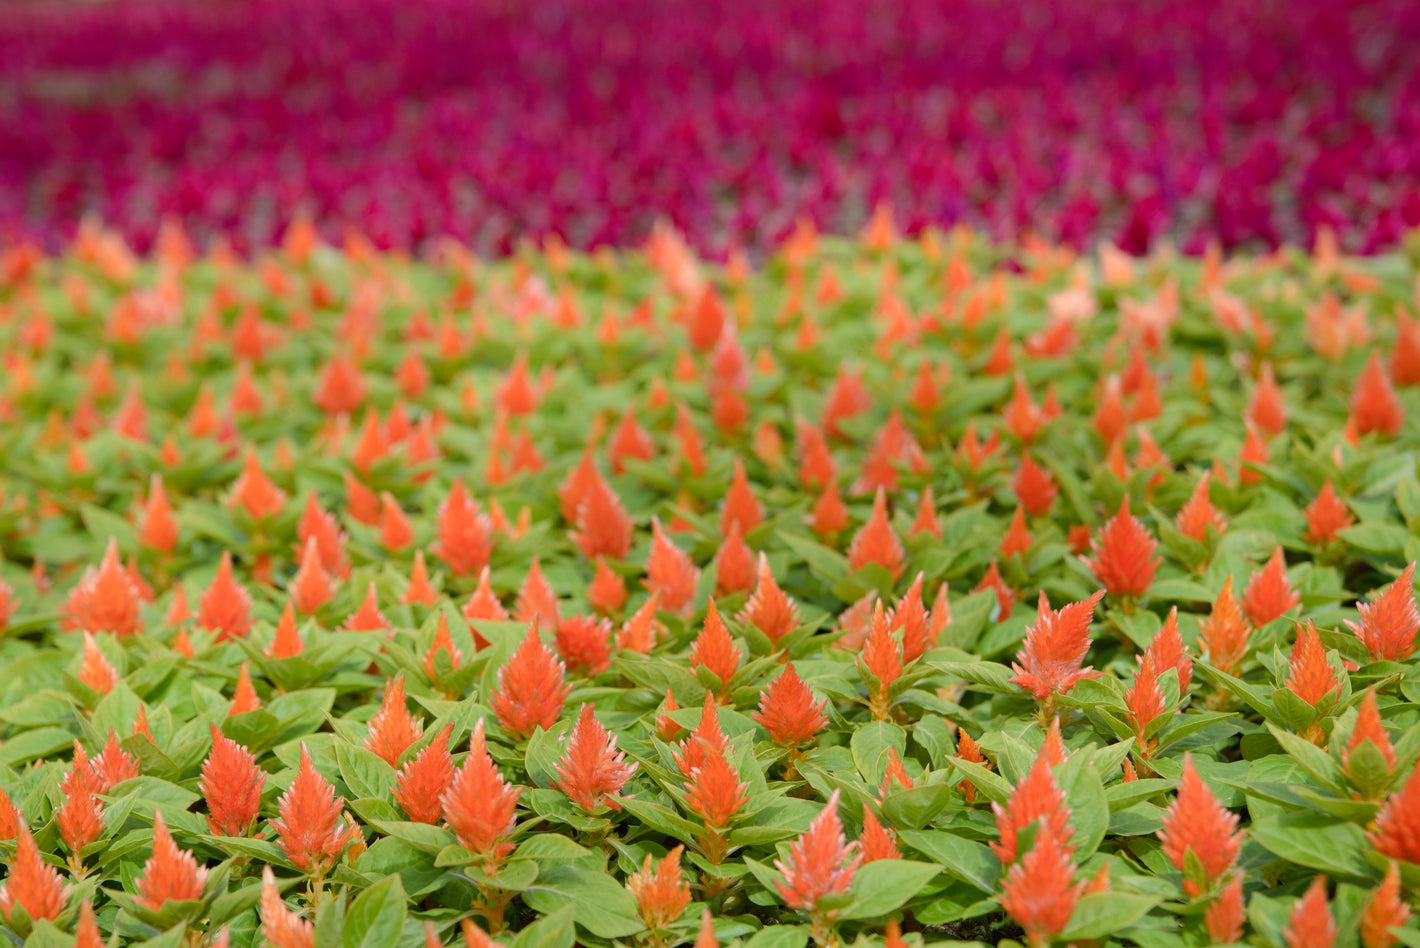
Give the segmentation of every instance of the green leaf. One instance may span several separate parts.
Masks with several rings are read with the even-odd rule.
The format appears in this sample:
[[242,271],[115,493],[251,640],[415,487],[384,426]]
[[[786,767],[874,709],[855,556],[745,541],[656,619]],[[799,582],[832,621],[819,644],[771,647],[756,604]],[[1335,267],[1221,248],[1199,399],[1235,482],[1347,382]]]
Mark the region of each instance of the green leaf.
[[1157,897],[1124,893],[1106,892],[1086,895],[1079,900],[1068,924],[1060,936],[1060,940],[1087,940],[1098,939],[1118,933],[1140,920],[1160,901]]
[[942,867],[932,864],[902,860],[880,860],[859,868],[850,889],[851,901],[840,917],[847,920],[872,919],[888,915],[905,904],[940,873]]
[[900,756],[905,750],[906,734],[902,728],[889,722],[873,721],[859,727],[850,738],[850,748],[858,771],[868,783],[878,785],[882,780],[889,762],[889,751],[895,749]]
[[406,896],[398,875],[391,875],[362,892],[352,901],[345,917],[340,948],[382,948],[399,942],[406,914]]
[[1338,821],[1314,812],[1293,812],[1256,818],[1250,828],[1250,835],[1264,847],[1283,859],[1336,876],[1355,879],[1370,879],[1376,874],[1363,855],[1370,848],[1362,828],[1352,823]]
[[522,893],[523,900],[538,912],[549,914],[571,905],[577,925],[602,938],[623,938],[644,930],[635,901],[625,887],[602,870],[585,868],[578,865],[559,864],[549,867],[539,878],[537,884]]
[[989,894],[995,894],[1002,866],[987,844],[966,839],[950,831],[933,831],[903,830],[898,835],[905,844],[939,863],[943,871]]
[[511,943],[510,948],[571,948],[575,940],[574,907],[569,905],[542,918],[523,929]]

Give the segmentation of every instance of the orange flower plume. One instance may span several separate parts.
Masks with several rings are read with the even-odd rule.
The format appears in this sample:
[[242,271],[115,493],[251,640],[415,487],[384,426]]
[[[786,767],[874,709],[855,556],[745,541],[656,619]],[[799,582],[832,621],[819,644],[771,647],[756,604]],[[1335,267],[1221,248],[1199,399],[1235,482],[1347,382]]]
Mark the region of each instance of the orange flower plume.
[[1286,948],[1333,948],[1337,934],[1337,924],[1327,904],[1325,875],[1315,877],[1304,895],[1294,905],[1282,934]]
[[1302,537],[1307,541],[1315,545],[1322,545],[1335,541],[1339,530],[1354,523],[1354,518],[1350,511],[1337,495],[1329,478],[1311,503],[1304,510],[1308,526]]
[[1126,495],[1117,514],[1106,523],[1093,540],[1091,546],[1093,557],[1081,559],[1112,597],[1131,599],[1142,595],[1147,591],[1160,562],[1160,558],[1152,558],[1158,543],[1139,520],[1131,514],[1128,497]]
[[[491,587],[491,570],[486,564],[480,571],[476,589],[462,609],[463,616],[471,622],[481,619],[492,621],[509,621],[511,617]],[[479,641],[475,629],[475,643]]]
[[1357,603],[1360,623],[1345,623],[1367,648],[1373,660],[1402,661],[1414,653],[1416,636],[1420,629],[1420,616],[1415,599],[1413,577],[1416,563],[1410,562],[1394,582],[1382,591],[1373,592],[1370,603]]
[[761,694],[758,710],[750,716],[767,731],[774,742],[783,746],[792,747],[813,740],[828,722],[823,714],[826,700],[815,703],[813,694],[799,676],[793,664],[788,662],[781,673],[774,678]]
[[314,925],[286,908],[276,885],[274,874],[270,866],[264,866],[262,876],[262,888],[259,906],[262,936],[275,948],[314,948]]
[[765,554],[760,553],[757,568],[757,580],[754,591],[736,618],[742,623],[752,625],[763,633],[777,648],[779,641],[799,624],[800,619],[797,604],[778,585]]
[[1185,872],[1183,890],[1195,899],[1221,881],[1236,865],[1241,849],[1241,833],[1237,830],[1239,817],[1222,806],[1196,771],[1190,754],[1186,754],[1177,796],[1165,811],[1158,834],[1164,853],[1176,869]]
[[588,482],[577,506],[573,522],[576,528],[569,536],[588,559],[604,556],[619,560],[625,559],[630,551],[634,538],[634,525],[620,498],[594,467],[594,476]]
[[583,704],[569,739],[566,751],[554,768],[559,779],[553,784],[586,812],[594,813],[604,807],[618,812],[621,808],[615,797],[636,770],[637,763],[626,763],[624,752],[617,751],[617,737],[608,734],[605,728],[595,717],[593,704]]
[[507,839],[516,824],[516,807],[522,788],[508,785],[487,751],[484,724],[481,718],[471,734],[469,754],[441,799],[445,821],[457,836],[460,845],[482,857],[486,866],[494,866],[516,847]]
[[1206,542],[1209,528],[1220,534],[1226,530],[1227,522],[1220,512],[1212,505],[1209,495],[1211,480],[1211,473],[1205,472],[1200,479],[1189,499],[1180,510],[1175,520],[1175,527],[1183,534],[1201,543]]
[[685,790],[685,799],[690,809],[704,819],[708,830],[714,831],[726,827],[748,800],[747,793],[748,783],[740,781],[738,771],[728,759],[723,748],[708,743],[702,744],[703,749],[699,764],[690,770]]
[[602,556],[596,556],[594,577],[587,589],[586,596],[588,603],[595,611],[604,616],[610,616],[619,612],[626,601],[628,592],[625,582],[621,575],[611,569]]
[[265,520],[273,517],[283,509],[288,496],[271,481],[262,468],[254,446],[248,446],[245,452],[242,471],[233,483],[228,502],[231,506],[239,507],[254,520]]
[[207,868],[199,868],[193,854],[179,848],[170,833],[160,812],[155,810],[152,830],[153,850],[136,882],[136,890],[141,903],[154,910],[160,909],[165,902],[195,900],[201,898],[208,872]]
[[139,589],[121,563],[116,539],[110,537],[99,569],[87,568],[71,592],[65,605],[65,627],[92,633],[107,631],[122,637],[141,631],[144,625],[140,613],[142,601]]
[[1149,725],[1165,712],[1164,696],[1158,682],[1160,671],[1153,656],[1146,653],[1140,661],[1133,681],[1125,693],[1126,719],[1133,730],[1137,747],[1142,755],[1147,757],[1152,749],[1152,741],[1145,736]]
[[440,596],[430,579],[423,550],[417,550],[414,555],[409,579],[400,600],[401,604],[410,605],[416,604],[431,607],[438,603]]
[[1241,940],[1245,918],[1241,873],[1235,873],[1208,906],[1205,912],[1205,927],[1213,944],[1231,944]]
[[905,551],[888,517],[886,495],[880,487],[875,495],[872,515],[852,538],[847,553],[850,567],[857,571],[870,563],[879,565],[886,569],[896,581],[905,569]]
[[774,881],[786,905],[811,915],[817,921],[822,917],[818,902],[826,896],[845,892],[849,889],[861,860],[856,844],[847,843],[838,813],[840,791],[834,790],[820,814],[813,819],[808,828],[790,847],[787,860],[775,861],[775,867],[783,878]]
[[1041,516],[1049,511],[1058,493],[1058,488],[1051,473],[1036,463],[1028,453],[1023,453],[1012,483],[1012,488],[1021,506],[1032,516]]
[[718,696],[723,699],[727,693],[729,683],[738,670],[742,657],[739,649],[732,640],[713,598],[707,603],[707,610],[703,626],[689,652],[689,663],[692,670],[706,668],[719,682]]
[[1331,692],[1339,692],[1340,686],[1335,671],[1327,660],[1325,651],[1314,623],[1308,621],[1299,631],[1290,655],[1290,667],[1286,684],[1288,689],[1308,704],[1314,706]]
[[[983,765],[989,768],[990,764],[981,752],[978,742],[966,730],[959,730],[958,735],[957,758],[969,762]],[[963,779],[957,786],[963,797],[968,804],[974,803],[976,798],[976,791],[974,785],[968,780]]]
[[105,829],[106,821],[104,810],[95,794],[95,776],[80,744],[75,740],[73,763],[62,783],[63,803],[55,814],[55,819],[66,846],[77,860],[82,849],[97,840]]
[[213,749],[203,763],[200,786],[208,808],[207,824],[215,835],[246,836],[258,816],[267,773],[257,766],[254,756],[243,746],[228,738],[214,725],[210,725]]
[[[81,902],[78,920],[75,926],[73,948],[105,948],[106,944],[99,929],[95,918],[90,900],[86,898]],[[213,948],[218,948],[218,944],[214,942]]]
[[176,547],[179,530],[161,476],[155,473],[150,480],[149,492],[138,521],[138,541],[143,547],[162,553],[171,553]]
[[1400,872],[1397,863],[1390,861],[1387,866],[1387,870],[1381,884],[1363,910],[1359,924],[1362,948],[1388,948],[1400,943],[1389,929],[1402,927],[1412,918],[1412,911],[1402,897]]
[[1211,663],[1224,672],[1234,673],[1248,651],[1250,630],[1232,590],[1232,578],[1229,574],[1213,606],[1209,616],[1199,620],[1200,633],[1199,643]]
[[197,619],[202,628],[215,633],[218,642],[245,637],[253,621],[251,614],[252,598],[249,592],[237,582],[233,573],[232,558],[229,551],[224,551],[215,577],[199,599]]
[[636,901],[639,913],[645,925],[652,930],[665,929],[679,919],[689,905],[692,894],[681,869],[681,857],[685,847],[677,845],[658,861],[647,852],[641,869],[627,877],[626,887]]
[[368,583],[366,593],[357,610],[346,618],[343,628],[350,631],[359,631],[370,632],[390,629],[390,623],[380,610],[378,603],[378,596],[375,584],[372,580]]
[[721,516],[721,534],[728,534],[732,526],[737,526],[742,534],[748,534],[764,520],[764,508],[756,497],[749,483],[742,460],[736,457],[730,486],[724,498]]
[[749,592],[755,587],[757,579],[757,569],[755,553],[744,540],[736,523],[726,534],[715,556],[716,595],[728,595],[740,592]]
[[262,706],[251,680],[247,663],[243,662],[239,667],[238,675],[234,690],[232,703],[227,712],[228,717],[256,710]]
[[401,808],[412,821],[436,825],[443,816],[442,796],[453,783],[456,771],[449,750],[449,743],[453,729],[453,724],[446,724],[432,741],[398,771],[392,795]]
[[1261,368],[1257,384],[1253,392],[1246,414],[1247,419],[1258,429],[1270,435],[1280,435],[1285,428],[1287,417],[1284,396],[1276,381],[1274,372],[1270,362],[1264,362]]
[[662,609],[668,612],[684,615],[689,612],[701,573],[693,564],[689,556],[666,537],[658,518],[653,517],[651,550],[645,567],[647,575],[643,585],[651,592],[659,595]]
[[1090,648],[1089,628],[1096,607],[1105,593],[1100,590],[1085,600],[1068,604],[1058,610],[1051,610],[1044,592],[1040,593],[1037,621],[1027,629],[1024,645],[1012,666],[1016,674],[1010,681],[1031,693],[1040,701],[1046,701],[1054,694],[1067,694],[1081,678],[1097,677],[1099,673],[1082,664]]
[[1356,381],[1352,396],[1348,426],[1357,436],[1375,432],[1387,437],[1393,437],[1398,434],[1404,421],[1404,409],[1386,372],[1378,352],[1373,351],[1365,368]]
[[1064,929],[1085,889],[1086,882],[1073,882],[1074,871],[1069,847],[1049,825],[1042,827],[1031,848],[1021,860],[1010,866],[1001,885],[1000,905],[1025,931],[1027,939],[1032,945],[1048,945]]
[[20,828],[24,822],[22,815],[4,789],[0,787],[0,841],[15,839],[18,835]]
[[346,535],[332,515],[320,507],[317,495],[312,491],[307,497],[307,501],[297,525],[298,553],[303,551],[305,544],[313,538],[316,542],[325,571],[333,577],[342,578],[348,575],[350,567],[345,551]]
[[408,712],[405,699],[405,680],[403,674],[398,674],[387,684],[381,706],[369,723],[365,747],[393,767],[397,767],[399,759],[405,750],[422,736],[422,726],[420,720]]
[[431,551],[441,559],[455,576],[475,576],[487,565],[493,546],[491,521],[468,496],[461,480],[456,479],[447,496],[438,508],[436,524],[437,540]]
[[901,675],[903,668],[902,650],[899,642],[892,635],[880,600],[875,603],[868,636],[859,659],[860,675],[869,686],[869,702],[870,710],[876,720],[886,720],[889,714],[891,702],[891,687]]
[[291,602],[302,614],[311,615],[334,596],[333,583],[323,564],[318,540],[313,535],[306,541],[302,551],[298,570],[293,576],[288,586]]
[[1265,568],[1253,574],[1244,591],[1242,607],[1252,625],[1258,628],[1283,615],[1300,603],[1300,596],[1291,586],[1286,575],[1286,565],[1281,546],[1276,546]]
[[1071,809],[1065,804],[1065,794],[1055,780],[1048,755],[1042,751],[1037,756],[1030,772],[1018,783],[1006,804],[992,803],[999,841],[989,844],[1003,866],[1014,862],[1020,853],[1020,834],[1033,823],[1040,822],[1042,830],[1057,838],[1063,847],[1068,845],[1071,832],[1068,821]]
[[556,649],[570,673],[591,676],[599,674],[609,668],[611,663],[611,624],[608,620],[586,615],[577,615],[558,620],[554,634]]
[[342,822],[341,815],[344,798],[335,796],[334,788],[314,767],[304,742],[302,742],[298,775],[278,801],[279,818],[270,822],[278,835],[281,848],[291,862],[305,872],[318,876],[324,875],[350,844],[360,838],[360,830],[355,824]]
[[121,749],[114,731],[110,729],[107,741],[102,750],[92,761],[91,770],[95,792],[106,793],[114,786],[124,781],[139,776],[140,772],[138,761]]
[[1402,788],[1388,797],[1375,818],[1367,835],[1371,843],[1380,854],[1389,858],[1414,863],[1420,862],[1420,767],[1410,774]]
[[16,906],[23,909],[31,920],[55,920],[64,909],[70,892],[70,886],[62,882],[58,872],[43,859],[27,826],[20,825],[14,857],[10,863],[6,880],[0,888],[0,914],[9,922]]
[[1151,640],[1141,661],[1145,658],[1152,659],[1159,675],[1171,667],[1176,670],[1180,695],[1186,694],[1191,682],[1193,667],[1193,661],[1181,637],[1178,626],[1177,607],[1173,607],[1159,631]]
[[119,681],[119,675],[90,633],[85,630],[83,640],[82,663],[78,679],[98,694],[108,694]]
[[[1397,755],[1381,717],[1373,686],[1365,692],[1358,707],[1358,715],[1350,736],[1341,750],[1342,766],[1348,777],[1365,798],[1373,798],[1381,791],[1396,767]],[[1378,753],[1386,771],[1379,782],[1373,774],[1373,764],[1364,770],[1352,767],[1352,756],[1365,745],[1371,745],[1369,764],[1375,760],[1374,755]]]
[[524,640],[503,667],[498,670],[496,687],[490,697],[490,705],[503,728],[519,740],[527,739],[538,726],[549,730],[560,716],[571,688],[565,681],[565,667],[561,659],[543,643],[535,625],[530,624]]
[[859,841],[859,846],[863,864],[884,860],[901,859],[901,854],[896,843],[896,836],[892,829],[883,825],[866,802],[863,806],[863,828]]
[[655,647],[658,636],[656,614],[659,604],[658,594],[652,594],[626,621],[618,632],[616,642],[618,649],[647,654]]

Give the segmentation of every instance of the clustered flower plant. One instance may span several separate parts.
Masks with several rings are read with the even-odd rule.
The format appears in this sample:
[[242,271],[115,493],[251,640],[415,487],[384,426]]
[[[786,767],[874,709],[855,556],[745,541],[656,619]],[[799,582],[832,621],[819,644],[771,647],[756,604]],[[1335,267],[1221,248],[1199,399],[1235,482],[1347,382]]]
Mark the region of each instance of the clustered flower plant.
[[1420,555],[1420,329],[1415,268],[1400,256],[1348,258],[1331,243],[1261,256],[1081,255],[1042,241],[1000,246],[963,229],[902,240],[879,220],[856,239],[822,237],[806,222],[759,268],[705,263],[669,228],[639,251],[585,256],[556,243],[491,262],[449,242],[425,259],[326,244],[305,224],[249,262],[168,229],[153,255],[135,256],[116,232],[88,228],[61,256],[7,249],[0,283],[0,935],[26,946],[406,945],[786,948],[931,944],[1385,946],[1420,942],[1411,914],[1420,880],[1420,735],[1414,570]]

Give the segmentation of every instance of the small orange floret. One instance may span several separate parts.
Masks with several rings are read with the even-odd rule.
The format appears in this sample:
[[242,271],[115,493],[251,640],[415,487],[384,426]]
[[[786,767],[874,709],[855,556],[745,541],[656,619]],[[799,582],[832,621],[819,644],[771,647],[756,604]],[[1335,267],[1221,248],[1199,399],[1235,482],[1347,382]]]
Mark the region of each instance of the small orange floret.
[[565,681],[565,667],[561,659],[542,642],[536,626],[530,624],[527,635],[505,665],[498,670],[496,687],[490,698],[490,705],[504,729],[520,740],[530,736],[538,726],[549,730],[560,716],[571,688]]
[[215,725],[211,725],[212,751],[203,763],[200,786],[208,807],[208,826],[215,835],[245,836],[258,816],[266,774],[256,763],[254,757],[246,748],[225,736]]
[[1260,627],[1281,616],[1300,603],[1300,596],[1291,586],[1286,575],[1286,565],[1281,547],[1277,546],[1263,569],[1253,575],[1245,588],[1242,605],[1243,610],[1254,627]]
[[442,798],[444,817],[461,845],[484,858],[486,864],[496,864],[515,848],[507,839],[516,824],[516,806],[522,789],[507,784],[488,753],[483,722],[480,718],[471,736],[469,753]]
[[668,612],[684,615],[690,611],[699,579],[700,573],[686,553],[680,549],[665,535],[658,518],[653,518],[651,551],[646,564],[646,577],[644,584],[649,591],[659,594],[661,608]]
[[1162,828],[1157,832],[1165,854],[1177,870],[1184,871],[1189,864],[1188,854],[1192,853],[1199,877],[1186,876],[1182,885],[1186,894],[1195,898],[1209,889],[1231,871],[1236,864],[1241,850],[1241,835],[1237,830],[1238,816],[1223,807],[1196,771],[1190,755],[1185,755],[1183,773],[1176,798],[1164,812]]
[[1308,704],[1315,705],[1329,694],[1340,689],[1335,670],[1327,660],[1325,651],[1314,623],[1308,621],[1299,631],[1290,656],[1290,668],[1286,684],[1288,689]]
[[1037,946],[1051,943],[1067,924],[1087,884],[1073,882],[1074,867],[1070,860],[1068,846],[1050,826],[1044,826],[1038,834],[1029,852],[1018,862],[1010,866],[1002,883],[1001,906],[1024,930],[1030,943]]
[[1250,628],[1232,591],[1232,579],[1231,574],[1225,581],[1208,617],[1199,620],[1200,631],[1199,642],[1211,663],[1223,671],[1233,674],[1246,654],[1249,646]]
[[1129,500],[1126,495],[1117,514],[1104,525],[1092,542],[1093,558],[1083,558],[1084,563],[1112,597],[1133,598],[1143,595],[1148,589],[1161,559],[1152,557],[1159,543],[1130,511]]
[[199,868],[193,854],[179,848],[168,829],[160,811],[155,810],[153,824],[153,851],[136,882],[139,901],[154,910],[160,909],[166,901],[186,901],[200,899],[208,872],[207,868]]
[[349,845],[360,837],[358,826],[340,820],[344,798],[335,796],[334,788],[314,767],[304,741],[301,746],[300,764],[297,776],[280,798],[278,803],[279,817],[270,823],[278,835],[281,848],[291,862],[304,871],[319,875],[329,869]]
[[815,703],[813,694],[799,676],[792,663],[787,663],[781,673],[773,679],[761,694],[758,711],[750,716],[766,729],[773,741],[784,746],[794,746],[812,740],[823,728],[827,722],[823,714],[827,700]]
[[224,550],[215,577],[199,599],[197,617],[202,628],[215,633],[218,642],[245,637],[253,621],[251,614],[252,596],[234,577],[231,553]]
[[1404,408],[1397,396],[1391,380],[1387,374],[1378,352],[1372,352],[1365,368],[1356,381],[1352,397],[1348,426],[1359,436],[1374,432],[1392,438],[1399,433],[1404,420]]
[[405,682],[403,674],[398,674],[387,684],[381,707],[370,720],[365,744],[366,748],[384,760],[392,767],[396,767],[400,757],[407,748],[419,739],[422,733],[422,726],[418,718],[408,712],[405,702]]
[[442,796],[452,784],[456,773],[449,749],[449,743],[454,725],[446,724],[432,740],[398,771],[392,795],[401,808],[412,821],[436,825],[443,816]]
[[737,617],[738,621],[753,626],[763,633],[777,647],[782,638],[797,627],[799,623],[798,607],[793,599],[783,592],[775,579],[766,554],[760,553],[757,566],[757,579],[754,591]]
[[1100,590],[1086,600],[1068,604],[1058,610],[1051,610],[1044,591],[1039,596],[1037,623],[1028,627],[1024,645],[1012,667],[1016,675],[1011,681],[1031,693],[1039,700],[1047,700],[1051,695],[1068,693],[1080,679],[1099,675],[1083,663],[1090,646],[1089,630],[1095,609],[1105,592]]
[[689,662],[692,670],[703,667],[713,674],[720,683],[719,694],[726,694],[729,683],[739,668],[742,657],[740,650],[734,643],[713,599],[709,599],[703,627],[690,649]]
[[853,537],[847,552],[849,563],[853,569],[860,569],[869,564],[877,564],[886,569],[896,581],[905,569],[905,551],[888,517],[886,495],[880,487],[875,495],[872,515]]
[[1370,603],[1356,603],[1360,618],[1360,623],[1346,622],[1348,626],[1368,649],[1373,660],[1402,661],[1414,653],[1416,636],[1420,629],[1420,617],[1415,598],[1413,577],[1416,563],[1410,562],[1394,582],[1382,591],[1373,592]]
[[16,906],[22,908],[31,920],[54,920],[63,912],[69,895],[70,886],[62,882],[58,872],[43,859],[27,826],[21,825],[18,834],[15,854],[10,864],[4,885],[0,887],[0,913],[8,922]]
[[775,867],[783,876],[782,880],[775,880],[779,893],[789,907],[815,916],[819,913],[818,903],[823,897],[848,891],[861,860],[856,844],[847,843],[838,813],[840,792],[836,789],[830,796],[822,812],[812,820],[808,828],[790,847],[788,860],[776,861]]
[[1326,876],[1320,875],[1315,877],[1304,895],[1295,903],[1283,932],[1283,937],[1287,948],[1333,948],[1337,934],[1337,924],[1327,903],[1326,886]]
[[680,862],[684,847],[679,844],[658,861],[648,852],[641,869],[628,877],[626,887],[636,901],[640,916],[649,929],[665,929],[680,918],[688,906],[691,898],[690,888],[684,877]]
[[1391,860],[1381,884],[1363,910],[1359,924],[1362,948],[1387,948],[1399,944],[1399,940],[1391,933],[1390,929],[1404,926],[1412,916],[1412,912],[1402,896],[1400,874],[1398,864]]
[[592,704],[584,704],[569,739],[566,751],[555,767],[558,778],[554,785],[586,812],[593,813],[604,807],[614,810],[622,809],[615,797],[637,769],[637,763],[626,763],[624,752],[617,751],[617,741],[596,718]]

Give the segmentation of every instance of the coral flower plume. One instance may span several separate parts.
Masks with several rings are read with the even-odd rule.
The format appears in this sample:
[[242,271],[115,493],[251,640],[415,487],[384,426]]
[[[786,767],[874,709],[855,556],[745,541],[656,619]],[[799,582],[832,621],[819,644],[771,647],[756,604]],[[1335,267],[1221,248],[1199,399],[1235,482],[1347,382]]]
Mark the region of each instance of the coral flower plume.
[[793,664],[789,662],[762,692],[758,711],[750,716],[765,729],[776,744],[792,746],[811,741],[828,723],[823,713],[827,701],[815,702],[812,692],[799,676]]
[[1373,660],[1402,661],[1415,652],[1417,634],[1420,630],[1420,613],[1417,609],[1413,582],[1415,563],[1411,562],[1391,585],[1373,594],[1370,603],[1357,603],[1360,623],[1345,623],[1367,648]]
[[270,822],[278,835],[282,850],[294,865],[312,874],[321,874],[336,861],[348,845],[360,837],[358,826],[342,821],[341,814],[344,798],[335,796],[334,787],[315,769],[304,741],[301,747],[300,765],[297,776],[279,800],[279,818]]
[[522,789],[507,784],[488,753],[484,725],[480,718],[471,736],[469,753],[442,798],[444,818],[462,846],[479,855],[488,863],[495,864],[514,849],[513,843],[506,841],[516,824],[516,806]]
[[642,868],[628,877],[626,887],[636,901],[640,916],[648,929],[665,929],[680,918],[688,906],[691,898],[690,888],[684,877],[680,862],[684,847],[679,845],[670,850],[661,860],[655,860],[650,853],[646,854]]
[[254,757],[246,748],[225,736],[215,725],[211,725],[212,751],[203,763],[200,786],[208,807],[208,825],[213,833],[230,836],[245,836],[259,814],[262,793],[267,775],[257,765]]
[[498,670],[496,687],[490,698],[490,704],[502,728],[520,739],[530,736],[536,728],[550,729],[560,716],[571,688],[565,681],[565,668],[561,659],[542,642],[535,624],[530,623],[525,638],[504,666]]
[[1112,597],[1137,598],[1147,592],[1161,559],[1152,557],[1159,543],[1130,511],[1129,500],[1126,495],[1117,514],[1108,521],[1092,541],[1092,558],[1082,558],[1085,564]]
[[[1241,835],[1237,830],[1239,817],[1222,806],[1194,768],[1191,755],[1185,755],[1183,773],[1176,798],[1165,811],[1158,834],[1164,853],[1176,869],[1186,872],[1183,887],[1186,894],[1195,898],[1217,883],[1236,865],[1241,849]],[[1195,869],[1190,871],[1190,853]]]
[[449,744],[454,725],[446,724],[432,740],[398,771],[392,795],[401,808],[412,821],[436,825],[443,816],[442,796],[452,783],[456,772],[449,749]]
[[150,908],[159,909],[168,900],[178,901],[195,900],[201,897],[208,872],[207,868],[199,868],[193,855],[179,848],[168,829],[160,812],[155,810],[153,825],[153,851],[136,883],[139,899]]
[[891,524],[887,511],[886,494],[881,487],[876,491],[872,515],[851,540],[847,553],[850,566],[854,569],[860,569],[869,564],[876,564],[885,568],[895,580],[901,575],[905,568],[905,552],[902,544]]
[[0,888],[0,914],[8,921],[17,905],[33,920],[57,918],[64,909],[71,887],[62,882],[58,872],[43,859],[27,826],[20,825],[14,857],[9,864],[7,879]]
[[1028,627],[1024,645],[1012,667],[1017,674],[1010,680],[1043,701],[1052,695],[1068,693],[1080,679],[1099,675],[1083,663],[1090,646],[1089,630],[1095,608],[1103,597],[1105,590],[1100,590],[1085,600],[1068,604],[1058,610],[1051,610],[1044,592],[1040,594],[1037,619],[1034,625]]
[[592,704],[583,704],[565,752],[554,768],[559,778],[554,785],[586,812],[593,813],[603,807],[613,810],[622,809],[615,797],[637,769],[637,763],[626,763],[624,752],[617,751],[617,741],[596,718]]
[[374,753],[393,767],[397,766],[400,757],[407,748],[418,740],[422,733],[422,725],[416,717],[408,712],[405,702],[405,677],[401,674],[391,679],[386,688],[381,707],[371,719],[365,743],[366,748]]
[[781,896],[789,907],[810,913],[816,912],[819,900],[826,896],[847,891],[856,873],[861,857],[856,851],[858,845],[847,843],[838,813],[840,791],[834,790],[825,807],[813,820],[806,831],[791,845],[788,860],[776,861],[775,867],[784,878],[774,880]]

